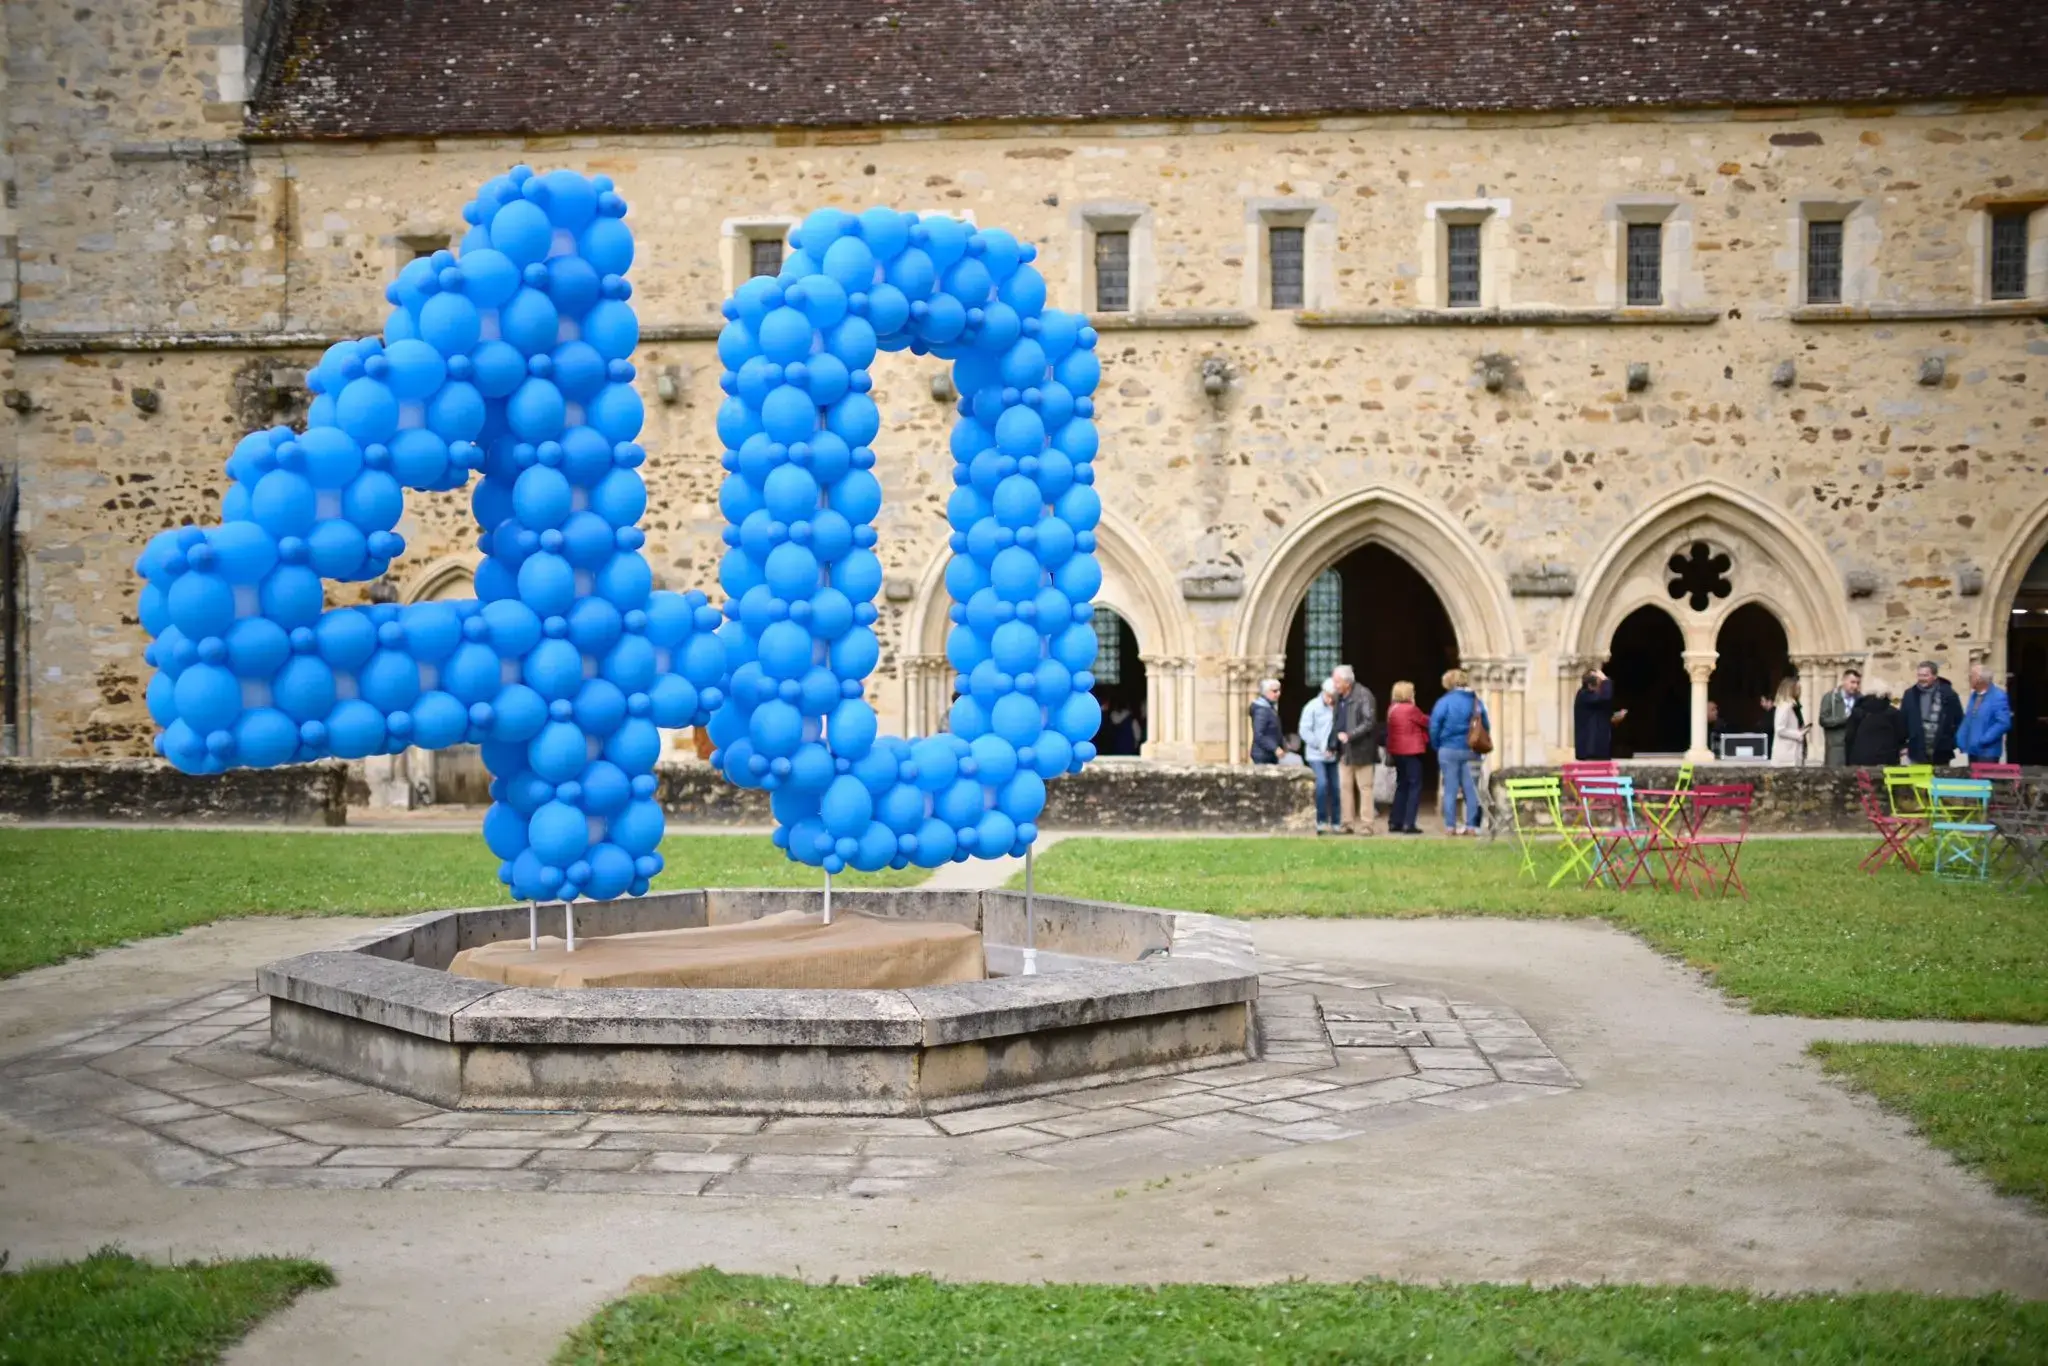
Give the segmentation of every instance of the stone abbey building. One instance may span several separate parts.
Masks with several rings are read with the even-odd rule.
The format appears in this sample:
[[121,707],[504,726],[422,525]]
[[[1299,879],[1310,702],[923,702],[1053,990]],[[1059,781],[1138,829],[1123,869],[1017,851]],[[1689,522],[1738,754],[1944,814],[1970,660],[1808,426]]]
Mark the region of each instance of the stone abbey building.
[[[1290,715],[1332,664],[1350,661],[1377,693],[1412,678],[1427,706],[1447,665],[1463,664],[1493,711],[1502,762],[1542,762],[1570,752],[1570,695],[1589,662],[1609,661],[1636,754],[1700,750],[1710,698],[1738,730],[1788,669],[1816,696],[1849,663],[1903,683],[1920,657],[2011,674],[2024,759],[2048,752],[2048,8],[1987,0],[1628,0],[1606,4],[1180,0],[522,3],[512,0],[18,0],[5,6],[5,303],[5,724],[14,753],[50,757],[148,753],[133,555],[162,526],[216,519],[223,461],[243,431],[303,413],[303,370],[328,342],[381,328],[384,285],[408,259],[446,245],[475,186],[518,161],[611,175],[633,207],[652,558],[669,588],[715,585],[719,304],[743,278],[779,263],[785,231],[813,207],[883,204],[1003,225],[1036,244],[1057,305],[1090,312],[1102,335],[1104,708],[1141,717],[1147,757],[1241,763],[1255,681],[1281,676]],[[880,366],[884,656],[869,695],[900,734],[940,726],[953,682],[942,658],[950,381],[939,362],[902,354]],[[383,582],[335,587],[329,601],[466,596],[475,540],[466,498],[412,494],[402,530],[410,549]]]

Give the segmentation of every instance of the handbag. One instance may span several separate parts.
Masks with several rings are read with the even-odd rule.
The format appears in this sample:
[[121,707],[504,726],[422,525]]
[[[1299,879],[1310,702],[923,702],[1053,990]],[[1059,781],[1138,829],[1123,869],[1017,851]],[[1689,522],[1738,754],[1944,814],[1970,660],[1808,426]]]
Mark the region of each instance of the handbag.
[[1467,738],[1467,749],[1475,755],[1484,755],[1493,751],[1493,744],[1482,707],[1476,700],[1468,727]]
[[1393,802],[1396,788],[1396,771],[1389,763],[1381,762],[1376,764],[1373,779],[1373,799],[1376,805],[1391,806]]

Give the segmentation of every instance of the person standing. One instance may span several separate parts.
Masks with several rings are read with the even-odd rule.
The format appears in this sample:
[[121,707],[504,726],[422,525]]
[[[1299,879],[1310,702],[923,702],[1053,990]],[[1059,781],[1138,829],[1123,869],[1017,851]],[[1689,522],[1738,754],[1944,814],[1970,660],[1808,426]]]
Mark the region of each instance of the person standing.
[[1343,833],[1367,836],[1374,834],[1375,811],[1372,776],[1378,755],[1375,734],[1377,719],[1376,700],[1370,690],[1357,682],[1354,669],[1348,665],[1339,665],[1331,677],[1336,687],[1336,735],[1339,763],[1340,828]]
[[1939,675],[1937,663],[1923,660],[1916,668],[1916,685],[1908,691],[1903,707],[1908,730],[1908,749],[1911,763],[1946,766],[1953,759],[1956,749],[1956,735],[1963,719],[1961,702],[1951,684]]
[[1890,685],[1874,678],[1863,683],[1845,730],[1845,755],[1848,766],[1888,766],[1898,764],[1908,744],[1908,722],[1904,715],[1892,705]]
[[1314,775],[1316,834],[1335,833],[1340,826],[1340,808],[1338,792],[1338,754],[1335,746],[1336,720],[1336,691],[1334,682],[1325,680],[1317,697],[1305,705],[1299,719],[1298,732],[1302,741],[1303,755]]
[[1831,691],[1821,701],[1818,720],[1823,732],[1825,749],[1825,764],[1829,767],[1844,767],[1847,763],[1847,726],[1852,711],[1861,691],[1861,673],[1854,668],[1844,672],[1836,689]]
[[[1472,693],[1465,670],[1454,668],[1445,672],[1441,681],[1446,692],[1436,703],[1429,717],[1429,739],[1438,756],[1442,782],[1441,811],[1447,835],[1455,836],[1477,835],[1480,817],[1477,775],[1480,761],[1471,744],[1475,731],[1490,735],[1490,719],[1482,702]],[[1464,802],[1462,821],[1458,803],[1461,796]]]
[[1957,734],[1957,746],[1974,762],[1999,762],[2003,756],[2005,740],[2012,727],[2012,712],[2006,691],[1993,683],[1988,668],[1982,664],[1973,664],[1969,671],[1970,694],[1965,704],[1964,718]]
[[1801,767],[1805,763],[1807,724],[1800,698],[1799,684],[1796,678],[1788,676],[1778,684],[1773,703],[1773,746],[1770,759],[1771,766]]
[[1421,834],[1416,824],[1422,777],[1422,758],[1429,744],[1429,718],[1415,703],[1415,687],[1411,681],[1399,681],[1392,685],[1386,731],[1386,747],[1397,778],[1388,827],[1392,834]]
[[1607,760],[1612,758],[1613,736],[1612,725],[1626,718],[1626,709],[1616,710],[1614,706],[1613,684],[1598,666],[1582,675],[1581,686],[1573,701],[1573,713],[1575,758],[1579,760]]
[[1255,765],[1271,765],[1277,763],[1283,737],[1277,706],[1282,686],[1278,680],[1269,678],[1260,682],[1258,694],[1250,704],[1251,735],[1250,760]]

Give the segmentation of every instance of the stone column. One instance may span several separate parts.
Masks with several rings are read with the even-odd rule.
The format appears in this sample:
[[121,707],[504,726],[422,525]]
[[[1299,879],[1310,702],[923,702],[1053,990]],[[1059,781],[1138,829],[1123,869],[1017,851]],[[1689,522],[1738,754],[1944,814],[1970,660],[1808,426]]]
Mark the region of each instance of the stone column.
[[1226,716],[1226,764],[1249,764],[1250,727],[1249,707],[1259,681],[1268,677],[1278,677],[1284,665],[1284,656],[1226,658],[1223,662]]
[[1489,657],[1466,659],[1461,663],[1476,694],[1485,705],[1491,719],[1495,747],[1493,762],[1498,767],[1517,766],[1525,762],[1530,749],[1525,735],[1527,670],[1526,662],[1518,659]]
[[1693,762],[1710,761],[1715,757],[1707,742],[1708,686],[1718,658],[1718,651],[1685,651],[1682,657],[1691,682],[1689,745],[1684,757]]
[[1140,655],[1147,677],[1147,733],[1141,751],[1144,758],[1184,763],[1194,762],[1195,661],[1191,657]]
[[943,654],[902,656],[901,666],[904,689],[904,723],[907,736],[920,737],[936,733],[945,728],[950,693],[951,665]]
[[[362,774],[368,793],[368,803],[371,808],[409,810],[418,805],[415,795],[425,795],[430,802],[432,795],[432,765],[426,751],[408,749],[396,755],[370,755],[361,760]],[[411,776],[414,766],[411,761],[414,755],[423,756],[417,768],[424,776],[424,793],[417,794]]]

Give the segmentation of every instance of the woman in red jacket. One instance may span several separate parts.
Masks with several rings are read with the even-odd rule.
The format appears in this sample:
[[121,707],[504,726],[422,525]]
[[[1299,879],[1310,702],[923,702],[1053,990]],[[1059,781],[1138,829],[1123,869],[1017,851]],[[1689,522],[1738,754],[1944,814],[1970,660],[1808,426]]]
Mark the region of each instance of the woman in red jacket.
[[1422,757],[1428,747],[1429,717],[1415,704],[1415,685],[1408,680],[1394,683],[1391,692],[1391,706],[1387,716],[1386,743],[1388,754],[1396,773],[1396,788],[1388,827],[1392,833],[1421,834],[1416,824],[1422,776]]

